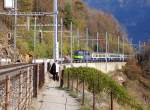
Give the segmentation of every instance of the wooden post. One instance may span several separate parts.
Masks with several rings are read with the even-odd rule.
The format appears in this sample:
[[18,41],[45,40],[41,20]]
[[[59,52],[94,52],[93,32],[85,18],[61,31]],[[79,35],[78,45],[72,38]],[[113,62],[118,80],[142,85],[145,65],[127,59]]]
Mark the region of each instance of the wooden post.
[[79,81],[78,74],[77,77],[77,81],[76,90],[77,94],[78,92]]
[[10,110],[11,109],[10,104],[10,76],[6,76],[5,83],[5,95],[6,93],[5,98],[5,110]]
[[60,71],[63,73],[61,73],[60,82],[60,87],[62,88],[64,84],[64,70]]
[[95,89],[94,80],[93,83],[93,110],[95,110]]
[[110,96],[111,94],[111,110],[113,110],[113,93],[112,90]]
[[85,87],[85,83],[83,78],[83,88],[82,101],[82,105],[84,105],[85,95],[85,90],[84,92]]
[[100,84],[99,77],[100,77],[98,72],[98,93],[100,90],[100,85],[99,82]]
[[39,64],[37,64],[37,93],[38,95],[39,85],[39,79],[40,71]]
[[70,77],[68,72],[67,78],[68,76],[67,81],[67,87],[69,90],[70,86]]
[[71,89],[73,92],[73,74],[71,80],[72,78],[72,83],[71,81],[72,84],[72,88]]
[[33,69],[33,97],[37,97],[38,86],[37,79],[38,68],[36,64]]
[[43,62],[42,66],[43,72],[43,83],[42,88],[44,86],[45,80],[45,66]]

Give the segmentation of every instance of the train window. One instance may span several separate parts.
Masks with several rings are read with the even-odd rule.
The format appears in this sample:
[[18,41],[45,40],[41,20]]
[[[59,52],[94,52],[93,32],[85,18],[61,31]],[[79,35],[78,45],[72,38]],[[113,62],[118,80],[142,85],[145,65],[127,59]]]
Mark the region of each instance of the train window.
[[93,56],[96,54],[92,53],[92,57]]
[[87,51],[86,50],[85,55],[89,55],[91,54]]
[[80,51],[79,50],[78,55],[83,55],[83,53],[84,52]]
[[101,57],[103,56],[100,54],[98,54],[99,59]]
[[75,50],[74,55],[78,55],[78,52],[76,51]]
[[75,50],[74,55],[83,55],[83,52],[81,51],[76,51]]

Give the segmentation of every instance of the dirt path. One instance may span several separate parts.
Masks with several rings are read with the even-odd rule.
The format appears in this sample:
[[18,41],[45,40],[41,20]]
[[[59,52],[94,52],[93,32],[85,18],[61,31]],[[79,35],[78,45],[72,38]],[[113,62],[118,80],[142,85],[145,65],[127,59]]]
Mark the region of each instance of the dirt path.
[[66,91],[58,89],[56,85],[58,85],[55,81],[55,83],[52,81],[48,82],[50,81],[48,81],[43,89],[38,96],[38,98],[34,100],[32,106],[32,110],[79,110],[79,104],[76,99],[75,99],[70,96],[68,95],[70,94],[66,93]]

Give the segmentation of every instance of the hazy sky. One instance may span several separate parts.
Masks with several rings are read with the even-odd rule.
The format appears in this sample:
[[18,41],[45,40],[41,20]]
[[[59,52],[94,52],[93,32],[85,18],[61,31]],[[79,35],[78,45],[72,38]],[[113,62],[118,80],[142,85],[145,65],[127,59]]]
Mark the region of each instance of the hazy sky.
[[14,0],[4,0],[5,2],[4,1],[5,8],[12,8],[14,5],[13,6]]

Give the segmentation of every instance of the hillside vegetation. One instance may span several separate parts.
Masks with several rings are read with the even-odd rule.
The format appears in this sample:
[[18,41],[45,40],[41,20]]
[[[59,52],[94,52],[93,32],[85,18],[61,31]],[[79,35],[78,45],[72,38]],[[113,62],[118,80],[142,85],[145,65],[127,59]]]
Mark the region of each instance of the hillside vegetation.
[[[70,25],[72,21],[73,25],[73,49],[81,49],[96,50],[96,41],[89,41],[89,45],[87,48],[85,41],[86,40],[80,40],[80,46],[77,45],[77,29],[81,30],[80,31],[80,38],[82,39],[86,38],[86,33],[85,31],[87,27],[89,31],[89,37],[92,38],[96,38],[96,32],[99,32],[99,38],[103,40],[99,40],[99,51],[103,52],[104,50],[105,52],[105,33],[108,32],[109,49],[107,49],[111,52],[117,52],[117,45],[118,35],[120,38],[120,49],[119,47],[120,52],[123,52],[123,46],[122,42],[124,37],[125,41],[125,53],[131,53],[132,49],[128,44],[127,36],[126,34],[122,29],[117,21],[111,14],[102,12],[103,11],[99,11],[92,9],[90,9],[85,3],[80,0],[72,0],[72,2],[69,0],[63,0],[59,1],[59,25],[60,23],[60,18],[63,18],[64,28],[64,30],[70,30]],[[34,27],[30,27],[30,30],[27,30],[27,27],[18,27],[17,30],[17,36],[19,36],[17,39],[17,47],[22,55],[29,54],[34,55],[36,58],[51,57],[54,55],[52,54],[53,48],[53,34],[54,33],[50,32],[43,33],[42,39],[39,35],[39,30],[53,31],[53,27],[37,27],[36,46],[35,52],[33,52],[33,45]],[[52,12],[53,10],[53,0],[20,0],[22,1],[18,1],[18,11],[27,12],[37,12],[35,11],[44,12]],[[2,21],[2,25],[0,33],[5,37],[7,32],[13,32],[14,25],[14,18],[7,16],[2,16],[1,14],[0,19],[1,23]],[[63,55],[70,54],[70,38],[67,36],[70,36],[70,33],[63,33]],[[53,18],[45,17],[38,17],[37,22],[37,23],[46,24],[53,23]],[[27,18],[25,17],[18,17],[18,24],[23,24],[27,23]],[[30,24],[34,25],[34,18],[30,18]],[[3,31],[2,27],[6,27],[7,28]],[[0,4],[0,9],[2,9],[2,4]],[[60,33],[59,35],[59,40],[60,38]]]
[[125,86],[132,95],[134,96],[143,103],[144,106],[148,106],[150,110],[150,84],[149,86],[150,82],[150,45],[149,41],[146,45],[146,46],[143,47],[140,52],[137,56],[137,58],[130,60],[129,60],[123,70],[123,72],[127,77],[127,81],[125,82]]

